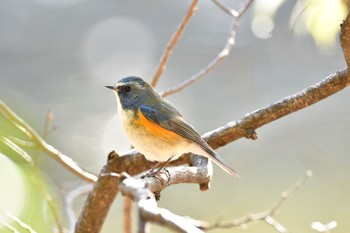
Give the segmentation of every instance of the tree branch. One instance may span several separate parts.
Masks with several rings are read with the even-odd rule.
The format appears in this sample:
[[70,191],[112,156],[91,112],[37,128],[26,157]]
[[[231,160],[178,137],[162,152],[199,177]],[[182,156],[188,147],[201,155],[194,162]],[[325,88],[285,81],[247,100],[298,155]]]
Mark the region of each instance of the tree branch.
[[[21,220],[21,219],[14,215],[8,212],[5,212],[5,215],[10,218],[13,222],[17,223],[21,228],[27,232],[32,233],[37,233],[31,226]],[[10,229],[8,230],[13,230],[13,232],[18,232],[18,231],[4,221],[5,220],[0,219],[1,222],[2,220],[6,228]]]
[[227,228],[240,227],[250,222],[257,221],[264,221],[276,229],[280,232],[288,232],[280,229],[283,229],[282,225],[272,218],[285,202],[288,198],[300,189],[305,183],[308,180],[312,177],[312,172],[308,170],[302,178],[285,191],[281,193],[279,198],[274,202],[270,208],[264,211],[256,213],[246,215],[237,219],[235,219],[227,223],[218,222],[214,223],[209,223],[201,221],[195,220],[196,226],[203,230],[207,230],[219,228]]
[[218,0],[212,0],[217,6],[227,14],[234,17],[236,17],[240,14],[236,11],[237,10],[231,9],[230,8],[226,6]]
[[[196,166],[186,167],[184,166],[168,167],[157,174],[156,178],[152,177],[146,177],[142,179],[149,185],[150,192],[151,191],[154,193],[159,193],[168,186],[181,183],[186,183],[205,184],[210,182],[212,177],[212,166],[211,161],[207,159],[201,160],[208,162],[203,166]],[[207,190],[209,187],[204,188],[200,187],[202,191]]]
[[117,170],[117,165],[114,161],[120,156],[114,152],[111,152],[108,157],[107,164],[103,167],[96,183],[95,183],[86,200],[75,227],[75,233],[96,233],[100,231],[104,222],[110,207],[114,200],[119,190],[118,186],[120,182],[120,177],[108,176],[103,175],[113,172]]
[[74,232],[75,226],[77,221],[77,217],[73,207],[76,200],[79,196],[86,195],[91,191],[92,186],[89,182],[89,184],[85,184],[77,187],[69,192],[65,195],[64,196],[63,202],[64,208],[69,224],[69,232]]
[[10,122],[27,136],[34,142],[36,146],[42,150],[74,174],[84,180],[88,182],[95,182],[98,178],[93,174],[89,173],[77,165],[78,164],[69,157],[65,155],[55,148],[44,141],[34,129],[33,129],[24,121],[18,116],[4,103],[0,99],[0,114],[4,116]]
[[[141,180],[130,177],[123,180],[119,187],[123,195],[126,195],[132,198],[137,204],[139,208],[139,227],[143,227],[137,232],[148,232],[147,222],[153,222],[165,226],[178,232],[198,233],[202,233],[204,232],[193,225],[186,218],[176,215],[165,209],[157,207],[156,199],[153,193],[148,188],[150,184]],[[155,177],[151,177],[151,179],[158,179]]]
[[[229,29],[228,37],[225,45],[223,49],[206,67],[195,74],[183,82],[179,84],[160,93],[160,95],[164,97],[178,92],[184,89],[197,81],[206,75],[225,59],[230,53],[235,44],[235,40],[237,28],[238,28],[240,19],[247,10],[251,4],[252,4],[253,0],[248,0],[238,12],[230,10],[237,13],[232,14],[232,20],[231,25]],[[217,1],[214,2],[218,5]]]
[[187,12],[187,13],[182,22],[177,29],[168,44],[158,67],[155,75],[151,83],[152,87],[156,86],[157,83],[160,77],[164,71],[166,66],[166,64],[169,59],[171,54],[174,47],[177,43],[181,36],[185,28],[196,10],[196,7],[198,3],[198,0],[193,0]]
[[335,72],[337,73],[332,74],[320,82],[305,89],[300,92],[282,99],[266,107],[257,110],[251,113],[247,114],[239,120],[230,122],[224,126],[203,135],[203,138],[206,139],[210,146],[215,149],[226,145],[240,138],[245,137],[251,139],[257,139],[256,129],[260,127],[292,113],[312,105],[334,94],[348,86],[350,83],[350,77],[346,68]]
[[[101,171],[98,180],[89,194],[86,200],[75,228],[75,233],[95,233],[99,232],[106,217],[110,207],[119,191],[117,186],[121,181],[119,174],[125,173],[134,176],[150,169],[154,164],[146,159],[135,150],[132,150],[120,157],[114,150],[109,154],[107,163]],[[160,191],[170,185],[180,183],[198,183],[202,191],[209,189],[209,186],[212,175],[212,164],[207,158],[190,154],[187,154],[172,162],[168,165],[176,167],[166,168],[166,172],[162,172],[154,178],[146,176],[145,181],[150,183],[151,191],[156,193],[158,199]],[[194,166],[192,167],[179,167],[177,166],[186,163]],[[187,173],[186,177],[181,174]]]

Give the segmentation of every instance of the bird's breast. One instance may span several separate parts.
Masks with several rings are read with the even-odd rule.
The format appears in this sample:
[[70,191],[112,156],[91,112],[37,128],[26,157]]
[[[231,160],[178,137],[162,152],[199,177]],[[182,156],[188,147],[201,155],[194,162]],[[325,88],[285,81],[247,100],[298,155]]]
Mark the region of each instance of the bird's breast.
[[141,153],[145,155],[148,160],[157,161],[166,161],[169,157],[177,155],[181,147],[182,147],[188,143],[184,138],[172,131],[164,128],[159,125],[148,119],[138,110],[129,110],[125,111],[121,110],[123,111],[119,111],[122,125],[122,127],[131,144]]

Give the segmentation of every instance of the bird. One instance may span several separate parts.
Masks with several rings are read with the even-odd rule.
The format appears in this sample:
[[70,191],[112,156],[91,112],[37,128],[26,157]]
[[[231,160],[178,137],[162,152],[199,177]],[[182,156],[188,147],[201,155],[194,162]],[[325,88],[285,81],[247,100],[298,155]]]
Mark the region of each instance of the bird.
[[[226,172],[235,177],[239,176],[237,172],[233,169],[222,159],[218,155],[189,123],[185,119],[173,104],[158,94],[151,85],[139,77],[133,76],[129,76],[122,79],[112,86],[105,86],[114,92],[117,102],[119,116],[122,128],[132,146],[150,161],[157,162],[155,166],[150,170],[150,174],[154,174],[158,172],[169,162],[177,158],[186,153],[191,153],[203,156],[210,159]],[[155,172],[155,168],[159,168]]]

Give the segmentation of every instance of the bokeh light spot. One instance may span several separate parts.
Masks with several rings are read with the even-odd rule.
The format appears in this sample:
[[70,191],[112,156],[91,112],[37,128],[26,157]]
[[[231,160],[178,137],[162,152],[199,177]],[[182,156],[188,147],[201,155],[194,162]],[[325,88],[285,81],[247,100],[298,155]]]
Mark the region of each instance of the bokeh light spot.
[[124,76],[133,75],[139,75],[141,76],[154,68],[153,55],[155,48],[155,40],[152,31],[147,25],[140,21],[134,19],[123,17],[116,17],[107,19],[99,23],[92,28],[87,35],[82,44],[82,50],[81,54],[84,65],[90,72],[91,76],[105,83],[111,82],[111,78],[114,76],[116,81]]
[[274,29],[274,23],[271,18],[263,15],[258,15],[253,18],[251,26],[252,31],[256,37],[263,39],[267,39],[270,37],[271,37],[273,29]]

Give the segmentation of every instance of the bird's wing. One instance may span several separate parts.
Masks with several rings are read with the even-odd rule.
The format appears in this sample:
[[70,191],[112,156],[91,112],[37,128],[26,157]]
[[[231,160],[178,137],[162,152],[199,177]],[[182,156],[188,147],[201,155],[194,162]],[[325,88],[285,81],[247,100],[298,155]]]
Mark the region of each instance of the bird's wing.
[[216,153],[201,137],[194,129],[194,128],[187,123],[177,111],[177,110],[170,105],[167,109],[167,105],[163,107],[161,111],[152,108],[141,104],[140,109],[141,113],[149,120],[160,126],[165,129],[170,130],[183,137],[188,139],[195,143],[203,149],[209,155],[212,160],[228,173],[234,176],[238,176],[238,174],[223,160],[219,157]]
[[187,123],[180,115],[171,113],[173,112],[163,111],[159,111],[145,105],[141,105],[140,108],[141,113],[149,120],[168,130],[170,130],[181,136],[190,140],[197,144],[209,153],[210,149],[211,150],[207,144],[201,137],[194,129],[194,128]]

